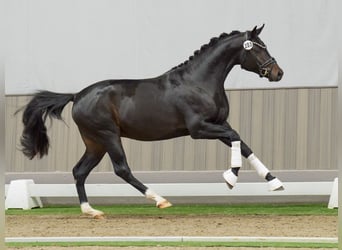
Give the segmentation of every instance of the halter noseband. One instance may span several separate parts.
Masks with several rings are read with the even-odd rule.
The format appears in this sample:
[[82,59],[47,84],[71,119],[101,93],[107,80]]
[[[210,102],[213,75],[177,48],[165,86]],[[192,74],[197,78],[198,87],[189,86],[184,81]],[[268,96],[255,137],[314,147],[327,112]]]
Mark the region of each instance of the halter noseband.
[[[276,60],[272,57],[269,58],[269,59],[264,62],[265,63],[259,64],[257,61],[257,64],[259,68],[259,76],[262,77],[267,77],[272,70],[273,66],[276,62]],[[252,49],[254,45],[266,50],[267,48],[266,46],[256,42],[249,40],[248,41],[247,34],[246,32],[246,39],[243,44],[244,50],[245,50],[244,57],[242,61],[241,66],[245,62],[246,58],[246,52]],[[270,70],[266,67],[270,65],[272,65],[271,69]]]
[[[276,62],[276,60],[272,57],[270,57],[270,58],[263,63],[264,64],[259,65],[259,74],[261,78],[262,76],[267,77],[272,70],[273,67]],[[268,65],[272,65],[271,69],[268,69],[267,66],[270,66]]]

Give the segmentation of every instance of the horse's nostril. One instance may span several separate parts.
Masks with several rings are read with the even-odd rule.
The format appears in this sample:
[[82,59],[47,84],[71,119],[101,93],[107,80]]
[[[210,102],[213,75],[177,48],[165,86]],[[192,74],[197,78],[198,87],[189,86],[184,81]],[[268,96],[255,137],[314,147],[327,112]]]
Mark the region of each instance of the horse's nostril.
[[283,75],[283,71],[281,69],[278,73],[278,75],[277,79],[280,80],[281,80],[281,79]]

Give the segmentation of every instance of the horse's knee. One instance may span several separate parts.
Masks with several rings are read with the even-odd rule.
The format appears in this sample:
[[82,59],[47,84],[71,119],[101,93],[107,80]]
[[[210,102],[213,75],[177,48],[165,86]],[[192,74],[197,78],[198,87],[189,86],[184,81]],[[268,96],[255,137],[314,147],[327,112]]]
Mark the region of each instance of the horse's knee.
[[239,135],[235,130],[231,130],[229,134],[229,136],[230,142],[241,141],[241,139]]

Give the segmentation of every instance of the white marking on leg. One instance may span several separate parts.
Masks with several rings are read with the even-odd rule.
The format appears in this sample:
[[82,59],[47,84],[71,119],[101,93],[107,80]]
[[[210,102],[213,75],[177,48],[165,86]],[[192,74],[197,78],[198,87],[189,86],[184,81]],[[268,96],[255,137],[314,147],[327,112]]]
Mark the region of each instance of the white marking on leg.
[[95,218],[103,218],[101,217],[105,214],[103,212],[92,208],[89,204],[88,202],[85,202],[80,205],[81,206],[81,210],[83,214],[89,215]]
[[151,189],[147,189],[145,193],[145,197],[148,199],[151,199],[155,201],[158,208],[166,208],[172,206],[172,204],[166,200],[166,199],[161,196],[160,196],[152,190]]
[[147,189],[145,193],[145,195],[147,199],[151,199],[157,202],[157,203],[162,201],[165,200],[165,199],[157,194],[152,190],[151,189]]

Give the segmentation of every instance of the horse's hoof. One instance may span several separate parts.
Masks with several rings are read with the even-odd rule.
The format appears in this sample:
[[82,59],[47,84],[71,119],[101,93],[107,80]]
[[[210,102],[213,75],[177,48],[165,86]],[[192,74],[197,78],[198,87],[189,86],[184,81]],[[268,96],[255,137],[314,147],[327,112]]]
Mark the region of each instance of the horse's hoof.
[[157,202],[157,207],[161,209],[167,208],[172,206],[173,205],[169,202],[170,201],[164,200],[162,201],[158,203]]
[[233,186],[227,182],[226,183],[229,189],[233,189],[234,186]]
[[284,190],[283,184],[282,183],[278,178],[274,178],[274,179],[268,182],[269,190],[270,191],[280,191]]
[[97,214],[99,215],[94,215],[93,218],[96,219],[101,220],[105,218],[104,215],[105,214]]
[[89,216],[90,216],[95,219],[104,219],[104,214],[103,212],[98,210],[93,209],[90,211],[83,212],[84,215]]
[[224,178],[227,185],[229,189],[231,189],[236,185],[238,177],[233,173],[231,169],[228,170],[223,173],[223,178]]
[[286,189],[282,186],[278,188],[272,191],[282,191]]

